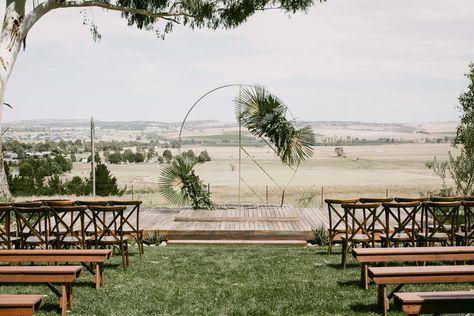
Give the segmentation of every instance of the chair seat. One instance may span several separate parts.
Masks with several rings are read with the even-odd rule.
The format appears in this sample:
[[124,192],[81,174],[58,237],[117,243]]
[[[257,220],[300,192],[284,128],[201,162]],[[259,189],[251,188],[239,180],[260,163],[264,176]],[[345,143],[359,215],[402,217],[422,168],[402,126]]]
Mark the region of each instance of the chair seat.
[[[430,234],[430,232],[427,236],[428,239],[435,240],[448,240],[449,238],[448,234],[444,233],[438,233]],[[418,237],[422,239],[425,239],[426,237],[424,233],[418,233]]]
[[[45,242],[44,238],[43,240],[35,236],[28,236],[25,241],[26,243],[35,244],[44,244]],[[48,239],[48,243],[53,242],[56,240],[56,237],[52,236],[49,236]]]
[[[356,234],[353,236],[348,238],[350,241],[355,242],[366,242],[370,241],[370,237],[368,235],[364,234]],[[345,240],[346,240],[346,236],[342,236],[342,239]]]
[[[124,230],[123,233],[126,234],[136,234],[137,232],[137,230],[127,229],[128,230]],[[139,233],[143,233],[144,231],[143,229],[139,229],[138,232]],[[345,232],[345,228],[341,230],[341,231]]]
[[[79,244],[81,243],[81,239],[77,237],[73,236],[65,236],[61,241],[62,243],[67,244]],[[90,236],[87,236],[83,239],[86,241],[88,241],[92,239]]]
[[[97,240],[98,243],[107,244],[118,244],[120,243],[120,239],[119,237],[107,236],[102,236],[101,238]],[[128,241],[129,237],[127,236],[123,236],[123,241]]]
[[[445,230],[450,231],[452,230],[452,225],[448,224],[445,224],[441,226],[444,227]],[[434,225],[433,224],[429,224],[428,227],[429,231],[432,231],[434,229]]]
[[[459,232],[455,233],[455,235],[457,238],[466,238],[466,233],[464,232]],[[467,232],[467,238],[470,239],[474,239],[474,230],[469,231],[471,232]]]
[[[20,237],[12,236],[10,238],[11,243],[12,242],[17,241],[22,239]],[[7,238],[8,237],[4,237],[6,241]]]
[[[411,236],[409,234],[403,233],[398,233],[394,234],[389,234],[389,238],[392,240],[397,241],[407,241],[411,240]],[[381,234],[380,237],[382,239],[387,239],[387,238],[386,234]]]
[[385,228],[381,225],[375,225],[374,230],[374,231],[381,232],[385,231]]

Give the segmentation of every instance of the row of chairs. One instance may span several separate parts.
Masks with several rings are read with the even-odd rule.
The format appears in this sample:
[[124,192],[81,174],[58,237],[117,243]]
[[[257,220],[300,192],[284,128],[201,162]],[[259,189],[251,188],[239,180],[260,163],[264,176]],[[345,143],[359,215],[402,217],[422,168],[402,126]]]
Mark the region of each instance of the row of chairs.
[[[135,239],[139,248],[140,255],[144,253],[143,238],[143,231],[139,226],[139,208],[142,201],[82,201],[60,200],[47,200],[23,203],[0,203],[0,223],[4,223],[0,228],[0,247],[8,249],[16,248],[20,249],[31,248],[63,248],[68,249],[72,247],[82,249],[93,247],[98,248],[108,248],[112,247],[121,253],[124,270],[129,265],[128,252],[128,243],[129,237]],[[135,220],[131,219],[136,216]]]
[[342,253],[344,266],[349,247],[360,243],[365,247],[374,247],[376,243],[381,243],[382,247],[400,246],[432,246],[436,244],[447,245],[471,245],[474,241],[474,198],[470,197],[465,198],[459,197],[434,197],[429,200],[425,198],[366,198],[347,200],[337,200],[329,199],[325,201],[328,205],[330,226],[329,233],[328,253],[332,253],[332,245],[338,241],[342,242],[343,248]]

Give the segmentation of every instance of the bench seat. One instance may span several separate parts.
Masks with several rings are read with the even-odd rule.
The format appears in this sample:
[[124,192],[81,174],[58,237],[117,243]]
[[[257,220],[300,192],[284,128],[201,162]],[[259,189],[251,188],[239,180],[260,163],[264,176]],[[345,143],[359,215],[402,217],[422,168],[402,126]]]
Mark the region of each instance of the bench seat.
[[[72,291],[72,284],[79,276],[82,270],[82,266],[0,266],[0,284],[5,283],[45,283],[60,299],[61,311],[61,315],[65,316],[68,306],[72,309],[74,305]],[[54,285],[59,285],[62,289],[58,291]]]
[[414,292],[396,293],[394,296],[396,304],[401,306],[403,312],[408,315],[451,313],[469,313],[474,312],[474,291],[450,291],[446,292]]
[[[474,266],[470,265],[460,265],[454,266],[439,266],[395,267],[372,267],[368,269],[368,276],[377,284],[378,290],[378,303],[382,310],[383,315],[387,315],[390,298],[406,284],[426,284],[449,283],[467,283],[474,282]],[[397,285],[395,289],[389,294],[387,294],[387,285]]]
[[355,259],[362,264],[361,267],[361,286],[367,289],[368,285],[367,269],[369,263],[407,262],[442,261],[465,261],[474,260],[474,246],[462,246],[460,247],[418,247],[396,248],[356,248],[352,249],[352,254]]
[[43,295],[0,295],[0,315],[17,315],[28,316],[33,315],[35,311],[39,309],[42,305],[43,301]]
[[[56,250],[52,249],[48,250],[0,250],[0,262],[11,263],[31,262],[36,263],[66,263],[75,262],[82,263],[86,269],[95,275],[96,288],[103,287],[105,282],[103,265],[105,261],[109,259],[112,254],[112,250],[108,249],[95,249],[73,250]],[[95,264],[95,271],[90,268],[86,263]]]

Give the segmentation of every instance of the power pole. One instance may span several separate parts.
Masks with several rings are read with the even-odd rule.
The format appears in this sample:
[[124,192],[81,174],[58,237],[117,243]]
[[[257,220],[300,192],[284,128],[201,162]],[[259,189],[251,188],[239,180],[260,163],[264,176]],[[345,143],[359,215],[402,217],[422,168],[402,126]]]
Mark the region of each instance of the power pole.
[[94,196],[95,198],[96,192],[96,185],[95,166],[95,147],[94,149],[95,127],[93,117],[91,117],[91,163],[92,183],[92,196]]

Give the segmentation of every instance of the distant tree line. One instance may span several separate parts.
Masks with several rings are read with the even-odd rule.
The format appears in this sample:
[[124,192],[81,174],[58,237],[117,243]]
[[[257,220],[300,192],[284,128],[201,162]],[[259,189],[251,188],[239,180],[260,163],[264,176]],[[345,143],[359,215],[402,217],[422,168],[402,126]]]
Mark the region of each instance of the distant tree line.
[[[112,141],[108,142],[102,141],[96,143],[96,149],[95,162],[102,162],[100,152],[105,159],[105,161],[113,164],[128,163],[140,163],[146,161],[155,161],[159,163],[168,163],[174,158],[169,149],[164,150],[162,156],[157,152],[156,147],[160,147],[157,140],[152,140],[147,143],[136,141]],[[71,141],[49,141],[38,143],[24,143],[14,140],[7,140],[4,145],[4,152],[12,152],[17,154],[17,159],[22,160],[29,157],[28,153],[33,153],[36,158],[43,158],[49,155],[64,156],[69,156],[71,162],[76,162],[78,154],[89,153],[87,162],[91,162],[90,148],[90,144],[81,140]],[[183,153],[183,156],[192,157],[197,159],[200,164],[211,160],[206,150],[202,151],[199,155],[195,155],[191,149]],[[160,144],[165,148],[178,148],[179,144],[175,141],[170,141],[171,143]]]
[[[72,161],[60,155],[53,156],[55,157],[33,158],[25,158],[16,163],[10,161],[5,167],[7,178],[12,195],[17,196],[62,195],[88,195],[92,193],[92,176],[83,179],[77,175],[70,180],[61,180],[59,176],[72,170]],[[119,190],[117,184],[116,178],[112,176],[106,166],[99,163],[96,167],[96,194],[103,196],[123,194],[124,190]],[[18,169],[18,174],[13,175],[11,171],[14,167]]]
[[[317,146],[340,146],[363,145],[372,145],[395,144],[399,144],[414,143],[414,140],[391,138],[365,139],[367,138],[352,137],[348,136],[344,138],[342,137],[333,137],[321,138],[316,141]],[[451,143],[454,137],[446,136],[442,137],[425,138],[420,141],[428,143]]]

